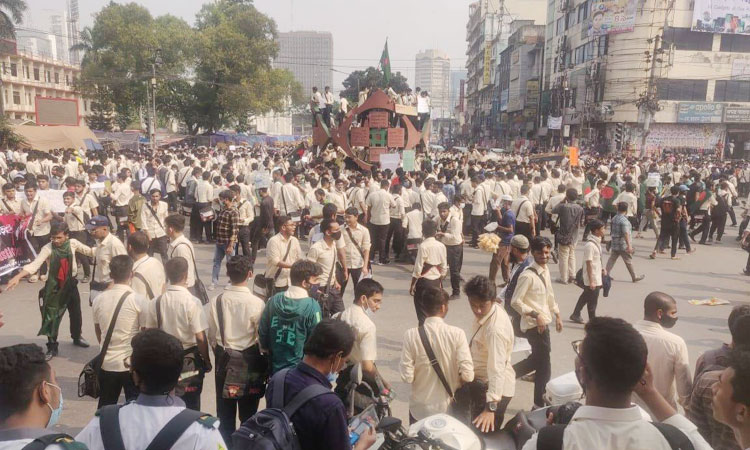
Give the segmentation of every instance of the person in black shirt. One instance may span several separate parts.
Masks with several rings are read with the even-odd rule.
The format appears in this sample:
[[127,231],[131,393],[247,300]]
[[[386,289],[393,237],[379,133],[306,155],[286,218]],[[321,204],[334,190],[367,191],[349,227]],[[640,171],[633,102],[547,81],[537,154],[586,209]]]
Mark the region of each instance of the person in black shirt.
[[678,240],[680,233],[680,221],[682,217],[683,202],[679,194],[679,186],[675,185],[670,188],[670,196],[665,197],[660,200],[659,205],[661,212],[661,229],[653,251],[650,256],[651,259],[655,259],[657,251],[662,252],[665,247],[669,245],[671,239],[671,255],[672,259],[679,259],[676,257]]
[[[273,394],[274,381],[276,377],[284,376],[284,404],[288,405],[297,394],[310,385],[321,384],[330,390],[340,371],[345,367],[347,359],[353,347],[355,337],[352,328],[342,320],[325,319],[315,327],[304,347],[304,358],[296,368],[276,373],[269,382],[266,394],[266,403],[270,404]],[[346,409],[343,403],[332,390],[330,394],[326,394],[315,397],[299,408],[290,418],[294,426],[302,450],[348,450],[352,448],[350,444]],[[371,429],[361,435],[353,450],[363,450],[369,448],[375,441],[375,432]]]
[[259,216],[253,223],[253,228],[251,234],[252,255],[256,255],[262,239],[265,243],[265,237],[270,231],[274,230],[274,223],[275,207],[273,199],[269,193],[267,187],[260,187],[258,191],[261,198],[260,205],[260,212]]

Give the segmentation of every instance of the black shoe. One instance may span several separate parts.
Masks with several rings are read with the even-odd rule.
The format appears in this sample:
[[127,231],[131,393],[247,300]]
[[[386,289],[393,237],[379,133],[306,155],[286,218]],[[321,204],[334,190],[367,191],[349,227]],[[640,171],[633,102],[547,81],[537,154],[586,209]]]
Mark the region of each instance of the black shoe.
[[689,234],[689,239],[690,237],[691,241],[696,242],[695,238],[693,234]]
[[454,293],[449,297],[449,301],[458,300],[461,298],[460,294],[458,293]]
[[80,337],[76,339],[73,339],[73,343],[74,345],[79,347],[86,348],[90,347],[90,344],[82,337]]
[[570,321],[579,324],[584,324],[584,321],[580,315],[571,315],[569,318]]
[[48,342],[47,345],[47,351],[45,354],[45,360],[48,361],[57,356],[58,356],[58,343],[56,342]]

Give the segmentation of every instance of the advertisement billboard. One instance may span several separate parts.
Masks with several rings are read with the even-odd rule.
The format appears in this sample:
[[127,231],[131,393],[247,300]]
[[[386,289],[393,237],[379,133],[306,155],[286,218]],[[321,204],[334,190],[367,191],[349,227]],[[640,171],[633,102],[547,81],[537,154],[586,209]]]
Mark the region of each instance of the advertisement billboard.
[[678,104],[678,110],[677,123],[721,123],[723,118],[724,106],[722,103],[692,102],[683,102]]
[[743,0],[695,0],[692,20],[691,29],[695,31],[718,33],[741,34],[750,34],[750,2]]
[[750,108],[739,106],[732,105],[728,105],[725,109],[724,116],[724,123],[750,123]]
[[35,96],[36,121],[37,125],[60,125],[79,126],[78,101],[74,99],[43,97]]
[[483,85],[489,85],[491,81],[491,70],[492,48],[492,42],[488,40],[485,44],[484,55],[483,80]]
[[594,0],[591,4],[590,19],[588,33],[589,36],[597,36],[634,31],[636,13],[638,0]]

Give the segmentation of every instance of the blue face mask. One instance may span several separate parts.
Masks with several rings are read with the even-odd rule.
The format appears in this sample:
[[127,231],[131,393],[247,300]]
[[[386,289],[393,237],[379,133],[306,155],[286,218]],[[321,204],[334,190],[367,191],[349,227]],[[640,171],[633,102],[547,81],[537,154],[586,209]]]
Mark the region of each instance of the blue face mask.
[[331,370],[326,376],[327,380],[332,384],[337,380],[338,376],[338,372],[333,370],[338,364],[338,362],[337,362],[333,364],[332,363]]
[[52,408],[51,404],[48,401],[47,406],[51,409],[51,414],[47,424],[47,428],[54,426],[58,423],[63,409],[64,400],[62,394],[61,388],[59,386],[46,382],[45,383],[49,386],[56,388],[59,392],[59,403],[57,408]]

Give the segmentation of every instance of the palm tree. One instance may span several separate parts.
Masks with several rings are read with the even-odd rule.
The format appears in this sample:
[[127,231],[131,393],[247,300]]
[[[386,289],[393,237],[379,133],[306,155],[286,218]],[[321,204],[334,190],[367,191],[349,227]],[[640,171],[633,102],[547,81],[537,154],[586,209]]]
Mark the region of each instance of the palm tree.
[[23,19],[23,14],[27,8],[26,0],[0,0],[0,38],[15,38],[15,26],[21,23]]

